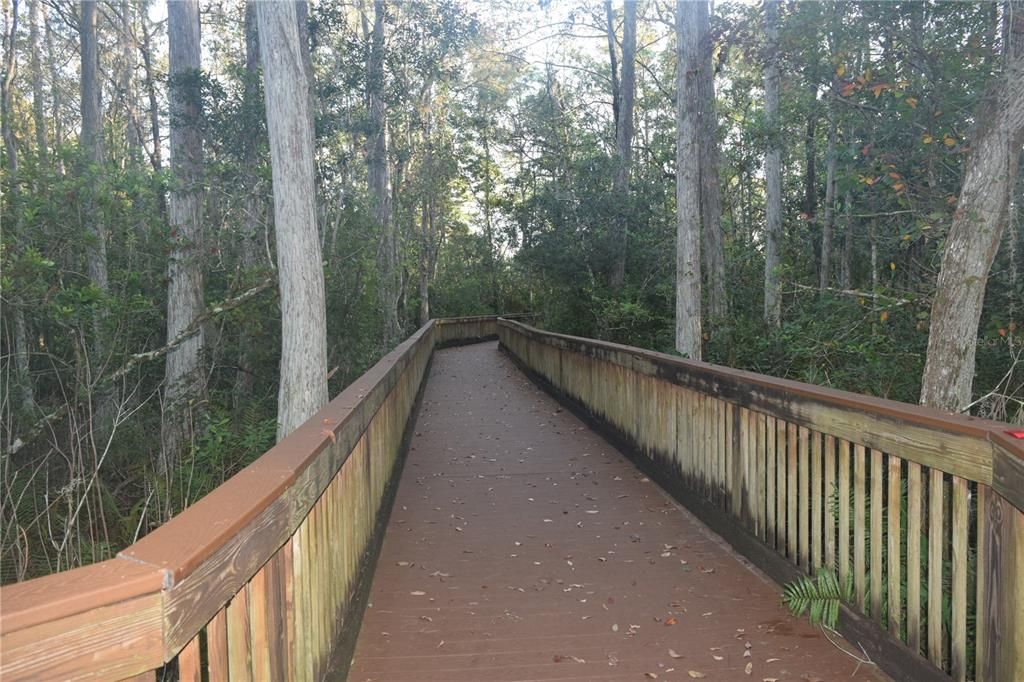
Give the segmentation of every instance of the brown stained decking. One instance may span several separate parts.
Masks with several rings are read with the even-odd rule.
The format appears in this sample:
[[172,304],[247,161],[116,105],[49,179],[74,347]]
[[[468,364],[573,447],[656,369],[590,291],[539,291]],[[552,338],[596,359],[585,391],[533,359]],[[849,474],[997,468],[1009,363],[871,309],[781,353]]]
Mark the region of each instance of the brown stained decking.
[[623,455],[529,381],[493,343],[437,351],[376,571],[349,678],[353,681],[649,680],[692,680],[698,672],[708,680],[885,680],[878,671],[857,665],[804,620],[792,617],[780,603],[780,589],[639,472]]

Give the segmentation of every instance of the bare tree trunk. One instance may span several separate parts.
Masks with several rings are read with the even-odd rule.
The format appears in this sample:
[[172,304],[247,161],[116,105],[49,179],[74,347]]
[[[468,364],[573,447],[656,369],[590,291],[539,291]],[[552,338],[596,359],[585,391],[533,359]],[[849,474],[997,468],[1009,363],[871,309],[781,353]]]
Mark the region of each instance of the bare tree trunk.
[[840,285],[842,289],[848,289],[852,288],[852,264],[854,233],[854,224],[852,214],[852,203],[853,199],[851,190],[847,189],[844,196],[844,230],[841,263],[840,264]]
[[[258,246],[257,235],[263,212],[263,203],[258,188],[259,182],[256,171],[256,142],[253,134],[244,137],[245,148],[243,153],[245,170],[244,224],[240,252],[239,266],[244,271],[252,270],[258,263]],[[250,116],[255,116],[258,108],[259,63],[260,59],[255,0],[247,0],[245,15],[245,35],[246,57],[243,103],[247,122],[256,123]],[[233,404],[238,407],[245,403],[251,396],[254,383],[254,342],[244,325],[240,332],[239,344],[240,350],[233,388]]]
[[1024,2],[1014,0],[1009,3],[1014,15],[1009,34],[1004,72],[981,103],[957,207],[945,246],[932,307],[928,348],[922,383],[921,404],[958,412],[971,401],[978,327],[989,273],[1009,216],[1010,201],[1015,187],[1024,135]]
[[424,325],[430,318],[429,288],[431,261],[431,249],[434,239],[431,228],[431,220],[428,209],[428,202],[424,199],[421,209],[421,218],[420,222],[421,242],[419,262],[419,322],[420,326]]
[[[104,159],[101,113],[101,94],[98,74],[99,62],[96,30],[97,0],[83,0],[80,7],[81,65],[81,143],[85,153],[83,160],[90,175],[101,172]],[[103,293],[109,292],[107,261],[107,234],[90,190],[87,190],[83,210],[87,230],[91,237],[88,247],[88,272],[90,280]],[[102,355],[104,345],[97,332],[98,355]]]
[[877,222],[874,218],[869,221],[869,240],[870,256],[871,278],[871,287],[872,291],[877,291],[879,286],[878,255],[877,234]]
[[374,0],[374,21],[367,67],[370,120],[369,152],[368,158],[369,185],[373,203],[374,218],[380,230],[378,249],[378,265],[380,277],[379,293],[384,319],[384,342],[388,349],[400,340],[401,328],[398,316],[398,306],[401,295],[397,232],[392,217],[392,202],[388,147],[388,130],[384,92],[384,21],[386,9],[384,0]]
[[256,2],[261,59],[263,65],[266,115],[270,142],[282,324],[281,369],[278,408],[278,440],[299,426],[327,401],[326,309],[321,252],[316,222],[314,140],[310,110],[310,76],[304,66],[296,2]]
[[830,105],[829,104],[827,156],[826,163],[826,191],[824,211],[822,226],[821,251],[819,277],[819,289],[824,290],[830,285],[831,273],[831,257],[836,183],[835,179],[837,159],[835,151],[836,133]]
[[[153,169],[157,172],[162,171],[162,144],[161,140],[159,106],[155,82],[154,67],[152,63],[152,39],[147,18],[144,14],[141,18],[143,40],[140,51],[142,56],[144,69],[144,82],[148,98],[151,142],[153,150],[150,156]],[[163,201],[161,205],[163,210]]]
[[[616,165],[613,190],[618,197],[618,211],[614,223],[614,259],[610,280],[611,287],[618,290],[624,284],[628,227],[630,213],[629,186],[632,158],[632,144],[634,132],[635,67],[636,51],[636,0],[627,0],[624,4],[624,23],[621,68],[621,78],[619,82],[616,114]],[[614,62],[614,34],[609,33],[609,42]],[[610,0],[606,5],[609,21],[609,30],[612,31]]]
[[37,156],[41,165],[45,167],[48,163],[49,157],[45,111],[43,80],[44,76],[40,57],[41,49],[39,26],[39,0],[29,0],[29,39],[30,67],[32,83],[33,115],[33,120],[35,131]]
[[13,84],[17,74],[16,43],[19,20],[18,14],[19,4],[17,0],[13,0],[10,6],[11,10],[8,34],[4,36],[4,42],[5,48],[3,77],[0,81],[0,134],[2,134],[9,177],[9,188],[13,195],[17,193],[17,184],[18,162],[16,145],[12,123],[12,94]]
[[676,256],[676,350],[686,357],[697,360],[701,359],[702,330],[701,314],[700,191],[700,110],[698,102],[702,51],[699,24],[700,3],[679,0],[676,5],[677,69],[676,115],[677,137],[676,162],[677,233]]
[[714,320],[722,320],[728,315],[728,303],[726,291],[724,240],[721,223],[721,202],[719,180],[720,153],[718,139],[718,121],[715,103],[714,72],[712,60],[713,45],[710,32],[710,20],[707,2],[700,0],[698,9],[700,22],[699,28],[701,47],[701,70],[698,88],[701,125],[700,142],[701,220],[703,228],[704,266],[706,273],[708,314]]
[[[174,339],[203,312],[203,274],[202,177],[203,169],[201,93],[200,89],[201,65],[200,27],[198,0],[173,0],[168,3],[168,21],[170,84],[170,156],[173,178],[169,207],[172,246],[168,264],[167,339]],[[166,359],[165,376],[161,471],[171,471],[181,451],[188,448],[196,431],[195,421],[205,394],[205,373],[201,364],[206,340],[202,328],[198,333],[169,352]]]
[[782,230],[781,163],[781,134],[778,110],[779,106],[780,84],[778,38],[778,0],[765,0],[765,28],[767,41],[764,71],[765,105],[767,124],[768,145],[765,161],[766,193],[764,317],[767,324],[778,327],[781,323],[782,292],[780,275]]
[[129,156],[133,163],[138,163],[142,158],[144,150],[137,109],[137,95],[135,85],[135,74],[137,62],[135,51],[132,6],[128,0],[123,0],[120,4],[120,31],[119,40],[121,52],[121,69],[119,87],[125,118],[125,127],[126,145]]
[[44,35],[46,44],[47,68],[50,74],[51,86],[51,97],[52,115],[54,130],[54,146],[59,148],[64,143],[63,126],[63,119],[61,89],[59,83],[59,76],[54,47],[53,33],[46,4],[42,6],[43,13]]

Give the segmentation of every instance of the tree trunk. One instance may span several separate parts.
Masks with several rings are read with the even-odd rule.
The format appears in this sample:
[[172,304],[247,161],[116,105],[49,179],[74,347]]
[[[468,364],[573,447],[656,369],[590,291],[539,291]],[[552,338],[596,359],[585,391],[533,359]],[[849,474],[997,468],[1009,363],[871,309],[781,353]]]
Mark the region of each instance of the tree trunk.
[[842,289],[848,289],[852,288],[852,262],[854,242],[854,224],[852,216],[852,191],[847,189],[844,196],[844,229],[841,264],[840,265],[840,285]]
[[[80,9],[81,62],[81,144],[84,151],[83,161],[86,174],[91,177],[102,172],[104,153],[102,141],[101,94],[98,73],[99,64],[96,28],[97,14],[97,0],[83,0]],[[87,249],[89,280],[102,292],[108,293],[107,240],[106,229],[100,216],[91,189],[87,189],[83,209],[87,230],[91,237]],[[102,355],[103,345],[97,330],[97,344],[98,355]]]
[[323,271],[316,219],[315,193],[314,134],[310,112],[310,84],[304,64],[295,2],[256,2],[261,58],[264,76],[265,103],[271,154],[275,225],[282,320],[281,364],[278,409],[278,440],[299,426],[327,401],[326,313]]
[[47,136],[47,128],[44,103],[43,68],[40,57],[41,51],[41,45],[39,27],[39,0],[29,0],[29,39],[30,67],[32,83],[33,115],[36,143],[36,151],[40,164],[45,167],[48,163],[49,155]]
[[768,142],[765,161],[766,193],[764,316],[767,324],[777,327],[781,324],[781,281],[780,277],[782,229],[782,208],[781,135],[779,113],[780,81],[778,39],[778,0],[765,0],[765,29],[767,42],[764,71],[765,105]]
[[829,286],[831,277],[831,258],[835,196],[835,177],[837,161],[835,151],[835,145],[836,139],[834,123],[830,110],[828,121],[828,134],[826,166],[826,191],[822,230],[819,278],[819,289],[824,290]]
[[64,141],[63,126],[62,98],[59,86],[57,61],[55,55],[53,32],[50,24],[48,8],[44,3],[42,8],[43,14],[44,34],[46,45],[47,68],[50,74],[51,88],[51,101],[53,125],[54,146],[58,148],[62,146]]
[[374,0],[374,21],[367,67],[370,122],[368,164],[369,186],[373,204],[373,215],[380,231],[377,257],[380,278],[379,293],[384,323],[383,329],[385,346],[389,349],[399,341],[401,330],[398,314],[398,307],[401,296],[398,249],[398,239],[392,217],[392,203],[388,147],[388,130],[384,92],[384,22],[386,11],[384,0]]
[[687,358],[701,360],[702,327],[701,320],[700,184],[700,110],[698,102],[702,52],[699,24],[700,3],[679,0],[676,5],[677,66],[676,119],[677,135],[676,168],[677,230],[676,259],[676,350]]
[[434,239],[431,228],[431,220],[426,199],[422,202],[420,226],[421,236],[421,244],[419,262],[419,292],[419,321],[420,327],[430,320],[429,288],[431,261],[431,247]]
[[710,19],[707,3],[702,0],[698,3],[700,43],[702,49],[698,87],[701,126],[700,139],[701,221],[703,229],[704,267],[706,272],[708,313],[712,320],[724,320],[729,312],[726,290],[724,239],[721,223],[721,203],[719,177],[720,153],[718,139],[718,121],[715,103],[714,72],[712,60],[712,42],[710,30]]
[[[627,0],[624,4],[624,21],[621,72],[618,88],[617,106],[616,117],[616,165],[613,190],[618,198],[617,214],[614,221],[614,259],[610,280],[613,289],[619,289],[623,285],[625,274],[627,234],[630,212],[629,185],[632,157],[632,144],[634,132],[635,67],[636,49],[636,0]],[[609,33],[609,42],[614,66],[614,35]],[[609,19],[609,31],[613,30],[609,1],[605,6]]]
[[[239,266],[243,271],[250,271],[258,265],[258,230],[263,214],[263,202],[258,190],[259,184],[256,167],[256,141],[254,135],[247,135],[244,139],[243,159],[245,178],[244,223],[241,238]],[[254,118],[259,108],[258,96],[260,55],[256,15],[256,0],[247,0],[245,15],[245,39],[246,55],[243,103],[247,123],[256,124]],[[250,399],[254,383],[255,371],[254,355],[255,345],[245,325],[240,329],[238,366],[233,387],[233,404],[237,408]]]
[[922,383],[921,404],[958,412],[971,402],[978,328],[989,272],[1009,216],[1010,201],[1015,187],[1024,135],[1024,2],[1014,1],[1008,4],[1014,12],[1014,24],[1010,26],[1004,71],[979,106],[970,154],[966,160],[964,178],[951,228],[947,237],[931,312],[931,322],[926,361]]
[[12,90],[17,71],[16,44],[19,20],[18,13],[18,1],[14,0],[11,4],[11,13],[9,23],[9,32],[4,38],[5,49],[3,77],[0,81],[0,134],[2,134],[9,177],[9,188],[14,195],[17,191],[18,158],[12,122]]
[[129,157],[135,165],[142,159],[144,148],[142,142],[142,133],[138,118],[135,82],[137,59],[135,54],[134,33],[132,22],[133,5],[127,0],[120,2],[120,31],[119,40],[121,52],[121,68],[119,88],[125,117],[125,141]]
[[[153,150],[150,156],[154,171],[159,173],[162,169],[162,145],[160,127],[160,115],[159,106],[155,84],[155,78],[151,47],[152,39],[147,18],[144,14],[141,18],[143,38],[141,49],[144,71],[144,82],[148,98],[149,107],[150,133]],[[161,207],[163,210],[163,204],[161,200]]]

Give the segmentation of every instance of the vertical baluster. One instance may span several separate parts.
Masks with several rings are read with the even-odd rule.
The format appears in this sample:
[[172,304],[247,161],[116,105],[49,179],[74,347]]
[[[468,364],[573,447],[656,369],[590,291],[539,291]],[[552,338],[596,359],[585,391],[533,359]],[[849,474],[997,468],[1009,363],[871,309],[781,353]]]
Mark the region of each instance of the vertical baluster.
[[765,436],[766,440],[765,457],[766,469],[765,473],[766,495],[766,542],[771,547],[776,547],[776,486],[775,482],[776,474],[776,445],[777,441],[776,420],[774,416],[767,416],[765,422]]
[[227,605],[217,612],[206,627],[207,637],[208,665],[209,682],[227,682],[229,677],[228,631],[227,620]]
[[952,482],[952,602],[950,671],[953,679],[959,682],[966,680],[967,666],[967,552],[968,530],[968,483],[966,479],[954,475]]
[[776,524],[777,538],[776,546],[780,553],[784,555],[788,539],[787,532],[787,505],[786,484],[788,476],[788,425],[783,419],[777,419],[776,424],[777,446],[777,478],[776,482],[777,504],[777,520]]
[[824,470],[823,493],[824,515],[824,561],[827,568],[834,571],[836,567],[836,513],[834,501],[836,490],[836,444],[834,435],[827,434],[824,441]]
[[748,472],[750,456],[750,410],[744,407],[740,410],[740,456],[738,469],[739,507],[739,517],[744,526],[750,527],[751,523],[750,516],[750,500]]
[[838,446],[838,563],[838,569],[841,585],[845,591],[848,582],[850,573],[850,442],[840,439]]
[[822,523],[823,519],[822,494],[823,463],[822,458],[822,435],[814,431],[811,435],[811,571],[815,573],[822,564]]
[[977,518],[976,529],[976,549],[975,634],[975,679],[979,682],[988,682],[985,678],[982,662],[988,647],[988,615],[985,611],[985,596],[987,575],[985,569],[988,565],[988,543],[987,530],[985,521],[988,513],[988,500],[991,493],[989,487],[979,483],[977,489],[976,514]]
[[797,510],[799,497],[798,486],[798,428],[796,424],[789,423],[787,427],[787,494],[788,516],[787,523],[788,555],[792,562],[798,565],[798,543],[799,531]]
[[888,457],[888,525],[887,529],[888,541],[887,551],[888,555],[888,628],[893,637],[899,639],[902,635],[902,601],[901,568],[902,559],[901,536],[902,472],[902,461],[891,453]]
[[731,403],[726,403],[725,423],[726,427],[725,440],[725,455],[723,465],[723,475],[725,496],[724,503],[724,508],[731,511],[735,509],[733,493],[734,470],[736,453],[735,448],[735,441],[738,435],[736,431],[736,424],[739,407]]
[[267,566],[266,564],[249,580],[248,591],[250,626],[252,641],[252,650],[251,657],[253,678],[255,682],[264,682],[272,679],[272,673],[270,657],[271,640],[270,627],[267,608],[268,604]]
[[866,491],[866,452],[864,446],[855,443],[854,450],[854,590],[857,609],[864,613],[865,591],[865,579],[866,519],[865,515]]
[[800,426],[798,432],[799,436],[798,449],[798,476],[799,484],[798,501],[799,514],[797,526],[799,536],[798,545],[798,564],[806,573],[810,569],[810,553],[809,549],[810,531],[809,527],[810,515],[810,500],[809,431],[806,427]]
[[921,653],[920,593],[921,585],[921,519],[922,515],[921,500],[921,465],[915,462],[907,461],[907,468],[907,593],[906,617],[907,629],[907,643],[909,648],[916,653]]
[[252,679],[250,659],[251,651],[251,640],[249,626],[248,601],[247,589],[243,587],[228,604],[227,609],[228,645],[228,655],[229,677],[232,682],[247,681]]
[[756,518],[758,533],[762,540],[767,540],[767,529],[765,505],[766,452],[766,416],[761,413],[754,413],[755,442],[754,453],[754,482]]
[[930,473],[929,486],[928,583],[928,659],[939,668],[943,668],[943,650],[941,613],[943,568],[942,564],[943,546],[943,472],[933,468]]
[[180,682],[202,682],[202,676],[200,650],[200,635],[196,634],[185,646],[178,655],[178,662],[179,678]]
[[879,450],[871,449],[871,468],[870,472],[871,480],[870,520],[871,590],[870,599],[871,617],[879,623],[883,623],[882,604],[882,588],[884,581],[885,568],[883,564],[883,496],[885,473],[883,467],[883,453]]

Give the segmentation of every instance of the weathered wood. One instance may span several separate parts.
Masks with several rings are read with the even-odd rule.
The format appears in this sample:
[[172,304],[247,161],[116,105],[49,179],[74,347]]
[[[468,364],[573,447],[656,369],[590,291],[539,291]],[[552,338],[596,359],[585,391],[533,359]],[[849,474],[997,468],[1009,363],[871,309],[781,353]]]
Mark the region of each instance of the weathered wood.
[[1024,611],[1024,515],[1002,496],[990,490],[986,496],[985,528],[986,542],[985,562],[979,569],[984,572],[984,621],[985,647],[979,659],[978,679],[992,682],[1024,679],[1024,625],[1019,618]]
[[788,476],[788,454],[787,425],[784,420],[776,419],[777,455],[777,464],[776,487],[777,502],[776,507],[777,511],[776,528],[777,533],[776,540],[776,547],[781,554],[785,554],[785,550],[788,541],[787,530],[787,506],[786,483]]
[[841,583],[845,590],[850,574],[850,510],[851,506],[850,491],[850,443],[845,440],[840,440],[838,446],[838,541],[838,571]]
[[797,514],[799,493],[797,485],[798,475],[798,426],[794,423],[787,423],[787,526],[788,556],[794,563],[798,563],[798,525]]
[[978,484],[977,488],[976,515],[976,557],[975,612],[975,679],[979,682],[986,682],[983,674],[985,654],[988,648],[988,635],[987,626],[989,621],[985,603],[987,592],[988,540],[988,526],[987,522],[989,497],[992,493],[988,486]]
[[92,676],[97,678],[120,679],[162,666],[162,594],[156,593],[97,608],[91,611],[59,618],[7,633],[3,636],[3,653],[0,657],[0,677],[5,681],[74,678]]
[[197,634],[181,651],[178,656],[178,662],[179,678],[180,682],[202,682],[203,678],[201,666],[200,643],[200,636]]
[[952,567],[950,655],[950,674],[958,682],[964,682],[967,677],[967,586],[968,558],[967,554],[968,542],[968,486],[966,480],[958,477],[952,477],[952,546],[951,551]]
[[755,438],[754,457],[754,482],[756,517],[758,534],[763,540],[767,540],[768,535],[766,513],[766,419],[765,415],[758,413],[753,413],[754,417]]
[[836,512],[834,502],[836,495],[836,446],[835,437],[830,434],[826,434],[824,444],[824,479],[823,483],[824,491],[824,532],[825,536],[824,549],[824,562],[826,567],[831,570],[836,570]]
[[267,611],[267,569],[265,564],[252,578],[247,587],[249,610],[251,641],[251,669],[254,682],[267,682],[271,679],[270,650],[271,643],[270,626]]
[[822,564],[823,535],[822,528],[824,510],[822,489],[823,483],[823,466],[822,437],[821,433],[813,432],[811,436],[811,450],[810,454],[811,466],[811,571],[815,573]]
[[865,568],[866,538],[866,453],[864,445],[854,444],[854,584],[855,606],[861,613],[865,612],[866,572]]
[[916,653],[921,653],[921,606],[920,602],[921,584],[921,555],[922,491],[921,466],[915,462],[907,462],[908,493],[907,530],[907,603],[906,610],[907,635],[906,640],[909,648]]
[[765,416],[765,434],[766,438],[765,459],[766,464],[765,477],[766,491],[766,543],[772,547],[777,547],[776,510],[776,448],[777,440],[776,419],[771,416]]
[[888,458],[887,523],[887,542],[888,614],[887,626],[892,636],[898,639],[902,636],[902,599],[901,566],[902,557],[901,544],[902,466],[901,460],[890,454]]
[[927,650],[929,660],[938,667],[943,668],[943,644],[941,613],[943,570],[943,471],[931,470],[929,478],[928,584],[928,593],[927,616],[928,627]]
[[229,678],[229,663],[227,607],[217,612],[206,628],[207,640],[208,673],[210,682],[227,682]]
[[243,589],[235,595],[226,608],[228,636],[228,655],[229,677],[232,682],[252,680],[250,658],[252,646],[251,641],[247,589]]
[[878,624],[883,624],[884,616],[882,609],[882,588],[884,583],[885,567],[883,563],[884,538],[883,531],[883,496],[884,484],[886,476],[883,464],[883,452],[872,449],[871,454],[871,467],[870,471],[871,485],[870,508],[870,569],[871,573],[870,586],[870,615]]
[[799,564],[805,572],[810,572],[810,453],[810,431],[802,425],[799,429],[799,462],[798,466],[799,488],[798,498],[799,514],[798,526],[799,534],[798,550],[799,554]]

